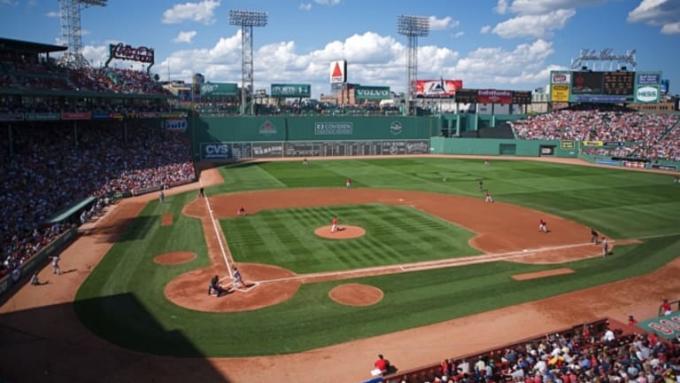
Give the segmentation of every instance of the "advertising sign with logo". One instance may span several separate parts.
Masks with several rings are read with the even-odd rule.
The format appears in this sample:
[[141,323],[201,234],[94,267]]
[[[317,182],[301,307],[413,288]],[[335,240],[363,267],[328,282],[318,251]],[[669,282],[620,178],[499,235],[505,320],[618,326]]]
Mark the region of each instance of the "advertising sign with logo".
[[170,120],[165,120],[165,127],[167,130],[174,131],[179,131],[181,132],[186,131],[188,124],[187,125],[187,120],[183,119],[168,119]]
[[64,112],[61,115],[61,119],[64,120],[90,120],[91,118],[91,112],[76,112],[72,113]]
[[231,148],[229,144],[223,143],[201,143],[201,155],[203,159],[216,160],[224,160],[232,158]]
[[331,62],[330,67],[329,76],[331,84],[339,84],[347,82],[347,61],[343,60],[340,60]]
[[503,90],[487,89],[485,90],[478,90],[477,97],[477,102],[484,104],[512,104],[512,91]]
[[670,87],[670,80],[668,79],[663,79],[661,82],[660,89],[661,93],[665,95],[668,94]]
[[307,98],[311,97],[311,84],[271,84],[271,96],[284,98],[288,97],[293,98]]
[[415,80],[416,97],[429,98],[440,98],[444,97],[449,98],[455,97],[457,91],[463,87],[463,80],[447,80],[442,79],[438,80]]
[[273,135],[277,133],[277,130],[275,125],[269,120],[265,120],[265,122],[261,125],[259,130],[259,134],[266,135]]
[[553,103],[558,102],[562,103],[566,103],[569,101],[570,91],[569,85],[551,85],[551,100]]
[[356,99],[361,100],[376,100],[391,99],[391,92],[389,87],[371,86],[357,86],[355,89],[355,93]]
[[142,47],[135,47],[121,43],[117,44],[110,44],[110,57],[109,61],[114,58],[117,59],[127,60],[153,64],[154,62],[154,49],[141,46]]
[[24,120],[24,115],[20,113],[0,113],[0,121],[19,121]]
[[680,312],[676,311],[668,315],[660,316],[640,323],[639,326],[646,331],[652,331],[661,336],[667,339],[675,339],[680,337]]
[[353,135],[353,122],[316,122],[315,126],[314,135],[317,136],[348,135]]
[[575,148],[575,142],[572,140],[564,140],[560,141],[560,148],[566,150],[571,150]]
[[238,95],[238,85],[235,83],[205,83],[201,85],[200,92],[201,97],[234,97]]
[[658,86],[643,86],[637,88],[636,93],[636,101],[644,103],[650,103],[659,101],[660,92]]
[[390,128],[390,133],[393,135],[398,135],[402,133],[403,128],[402,124],[398,121],[395,121],[391,123]]
[[661,79],[661,74],[657,72],[658,73],[653,73],[639,72],[637,75],[637,84],[641,86],[642,85],[657,85],[660,83]]
[[572,73],[568,72],[558,71],[560,72],[551,72],[551,84],[560,84],[569,85],[571,82],[571,74]]
[[572,79],[572,85],[571,94],[603,94],[603,72],[573,72]]

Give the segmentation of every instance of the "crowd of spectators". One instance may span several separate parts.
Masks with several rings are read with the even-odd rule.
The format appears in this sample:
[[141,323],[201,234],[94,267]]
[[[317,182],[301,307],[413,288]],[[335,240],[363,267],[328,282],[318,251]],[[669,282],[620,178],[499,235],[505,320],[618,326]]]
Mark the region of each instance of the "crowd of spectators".
[[680,160],[680,143],[677,124],[679,119],[677,115],[667,114],[646,114],[622,111],[580,110],[563,110],[556,112],[534,116],[526,120],[515,121],[511,123],[515,136],[522,139],[598,141],[611,144],[615,143],[614,147],[591,149],[591,154],[603,154],[622,157],[635,156],[648,159],[661,159]]
[[9,156],[9,144],[6,134],[0,138],[0,220],[0,274],[10,272],[52,239],[68,229],[67,225],[45,225],[46,221],[63,209],[90,196],[99,198],[95,205],[105,202],[104,198],[120,193],[136,193],[161,186],[169,186],[190,181],[196,178],[191,160],[189,142],[182,136],[155,126],[130,125],[125,135],[124,130],[98,125],[78,128],[77,145],[74,141],[74,130],[69,126],[51,126],[45,127],[35,127],[23,126],[19,129],[13,129],[13,155]]
[[570,334],[552,334],[543,338],[476,356],[471,358],[444,360],[434,374],[422,379],[405,376],[401,382],[408,383],[440,382],[444,383],[493,382],[567,383],[586,382],[635,382],[639,383],[672,382],[680,382],[680,344],[660,341],[655,334],[634,334],[622,335],[621,330],[613,331],[608,329],[598,332],[592,328],[584,326],[582,331]]
[[147,95],[168,94],[156,80],[146,72],[137,70],[113,68],[68,68],[60,65],[52,60],[30,61],[20,57],[4,56],[0,58],[0,87],[7,88],[48,90],[59,91],[79,91],[124,94],[142,94]]

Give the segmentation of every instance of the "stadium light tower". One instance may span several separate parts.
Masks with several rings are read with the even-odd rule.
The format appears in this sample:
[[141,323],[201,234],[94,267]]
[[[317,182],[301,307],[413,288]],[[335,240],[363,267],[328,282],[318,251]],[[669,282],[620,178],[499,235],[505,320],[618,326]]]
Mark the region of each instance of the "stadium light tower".
[[78,67],[83,67],[88,65],[87,61],[82,54],[81,7],[86,8],[92,6],[105,6],[108,0],[59,0],[60,6],[61,36],[63,43],[67,44],[68,48],[62,59],[64,63],[71,66]]
[[[242,73],[241,96],[241,105],[240,114],[254,114],[254,110],[253,85],[254,81],[253,40],[253,27],[263,27],[267,25],[268,18],[266,13],[254,11],[232,10],[229,13],[229,22],[231,25],[240,26],[242,35]],[[247,107],[246,103],[248,94],[250,97],[250,107],[248,111]]]
[[411,114],[412,101],[415,97],[416,92],[417,68],[418,37],[426,37],[429,33],[430,27],[428,18],[419,16],[406,16],[402,15],[398,17],[398,33],[407,37],[408,41],[407,64],[407,85],[405,94],[406,98],[406,102],[404,114],[407,115]]

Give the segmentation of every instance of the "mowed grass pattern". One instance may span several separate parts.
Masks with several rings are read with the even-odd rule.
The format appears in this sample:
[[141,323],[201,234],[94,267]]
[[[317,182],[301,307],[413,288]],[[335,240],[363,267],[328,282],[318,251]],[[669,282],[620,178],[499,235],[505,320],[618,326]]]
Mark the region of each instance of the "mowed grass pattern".
[[[467,195],[482,198],[477,181],[481,178],[497,200],[514,203],[565,216],[594,227],[605,234],[621,238],[653,237],[640,244],[616,248],[614,255],[560,265],[528,265],[502,262],[303,285],[291,300],[265,309],[239,313],[202,313],[181,308],[165,298],[163,290],[168,282],[182,273],[209,265],[209,260],[200,221],[181,215],[182,207],[196,197],[195,192],[168,197],[165,204],[150,202],[143,212],[127,226],[127,231],[93,271],[77,293],[75,311],[88,328],[110,342],[144,352],[185,356],[219,356],[264,355],[295,352],[424,325],[598,285],[650,272],[677,258],[680,246],[680,223],[680,185],[672,184],[672,176],[527,161],[493,161],[485,167],[482,160],[414,158],[397,159],[334,161],[312,161],[306,168],[299,162],[232,165],[221,169],[226,183],[205,190],[210,195],[248,190],[293,187],[343,187],[345,177],[353,178],[355,187],[381,187]],[[367,307],[351,307],[339,305],[328,298],[328,291],[339,283],[366,283],[381,288],[386,295],[380,303]],[[167,251],[194,251],[199,257],[190,263],[174,266],[160,266],[153,263],[153,257]],[[527,281],[513,281],[511,275],[550,269],[567,266],[575,270],[573,274]],[[159,226],[163,213],[173,213],[174,223],[170,226]],[[320,224],[328,224],[329,215],[320,208]],[[240,228],[226,236],[245,235],[250,229]],[[426,246],[427,236],[423,236],[419,246]]]
[[[340,270],[423,261],[480,254],[467,243],[475,235],[464,229],[410,207],[368,204],[362,205],[272,210],[245,217],[231,218],[221,222],[230,249],[236,261],[261,263],[278,265],[298,273],[305,273]],[[333,216],[340,217],[340,224],[360,226],[366,230],[366,235],[359,238],[344,240],[323,239],[316,236],[313,231],[320,226],[329,225]]]

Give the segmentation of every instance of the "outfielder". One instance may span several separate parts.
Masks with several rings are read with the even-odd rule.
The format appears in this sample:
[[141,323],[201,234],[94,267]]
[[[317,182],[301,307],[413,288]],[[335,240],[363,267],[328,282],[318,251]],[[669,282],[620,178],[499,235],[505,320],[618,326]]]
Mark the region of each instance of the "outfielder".
[[489,203],[493,203],[494,201],[493,197],[491,196],[490,192],[486,191],[485,194],[485,202]]

